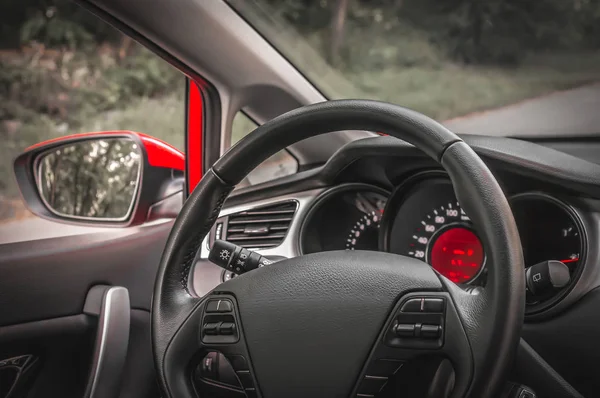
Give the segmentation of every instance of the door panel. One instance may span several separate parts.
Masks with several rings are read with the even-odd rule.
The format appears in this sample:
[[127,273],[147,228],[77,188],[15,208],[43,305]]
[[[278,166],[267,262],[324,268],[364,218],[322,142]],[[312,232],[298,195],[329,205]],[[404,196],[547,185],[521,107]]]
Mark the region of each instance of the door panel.
[[[32,397],[62,396],[67,397],[80,397],[84,390],[91,358],[95,326],[93,318],[82,315],[71,316],[0,327],[0,359],[10,358],[21,355],[32,355],[38,360],[37,369],[33,369],[33,375],[26,383]],[[3,306],[3,314],[7,307]],[[7,387],[3,387],[5,393]]]
[[0,360],[20,355],[34,355],[40,360],[36,375],[29,384],[30,397],[81,397],[85,389],[92,357],[97,321],[96,317],[83,314],[83,308],[89,289],[96,285],[122,286],[128,289],[132,307],[130,337],[121,394],[128,397],[147,397],[158,396],[150,343],[150,306],[157,268],[172,222],[125,229],[112,229],[105,232],[0,245],[0,347]]
[[73,315],[81,313],[87,293],[92,286],[100,284],[122,286],[128,288],[132,308],[150,310],[152,291],[159,260],[172,223],[168,222],[157,225],[123,229],[116,229],[106,232],[1,245],[0,250],[0,304],[0,326]]

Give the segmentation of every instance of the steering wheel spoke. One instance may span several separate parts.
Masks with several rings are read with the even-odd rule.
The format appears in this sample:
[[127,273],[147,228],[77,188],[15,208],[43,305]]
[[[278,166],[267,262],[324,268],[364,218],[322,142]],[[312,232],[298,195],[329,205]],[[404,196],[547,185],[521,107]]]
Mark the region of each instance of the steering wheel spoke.
[[250,398],[259,396],[245,340],[242,334],[242,329],[238,307],[234,296],[214,293],[200,300],[170,341],[165,352],[165,376],[169,383],[172,396],[181,396],[188,391],[198,389],[202,392],[201,396],[222,396],[226,394],[232,397],[246,397]]

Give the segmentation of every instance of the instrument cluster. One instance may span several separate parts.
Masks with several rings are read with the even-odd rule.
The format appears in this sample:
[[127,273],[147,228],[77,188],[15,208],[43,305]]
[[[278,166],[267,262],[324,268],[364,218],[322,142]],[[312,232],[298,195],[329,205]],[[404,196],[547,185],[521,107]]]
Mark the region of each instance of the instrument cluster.
[[[377,187],[363,184],[349,184],[340,186],[327,191],[318,198],[307,215],[300,236],[300,247],[303,254],[331,250],[379,250],[416,258],[428,264],[445,277],[458,284],[485,285],[490,260],[486,254],[487,250],[476,225],[472,221],[457,200],[451,182],[445,174],[436,172],[426,172],[411,177],[390,193]],[[526,268],[550,260],[560,261],[568,267],[573,282],[581,273],[586,246],[585,230],[577,211],[563,201],[541,192],[528,192],[509,197],[509,202],[513,211],[522,243]],[[528,294],[528,314],[548,307],[567,293],[568,287],[542,297]]]

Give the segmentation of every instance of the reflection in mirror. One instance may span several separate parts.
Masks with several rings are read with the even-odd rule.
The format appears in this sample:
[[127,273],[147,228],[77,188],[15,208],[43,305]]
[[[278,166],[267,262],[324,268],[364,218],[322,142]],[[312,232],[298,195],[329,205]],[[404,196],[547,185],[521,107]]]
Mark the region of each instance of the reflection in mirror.
[[92,139],[66,145],[52,150],[41,155],[38,161],[38,188],[42,198],[49,209],[61,216],[75,218],[111,220],[124,220],[131,214],[140,180],[140,148],[133,140],[126,138],[108,138],[104,139]]

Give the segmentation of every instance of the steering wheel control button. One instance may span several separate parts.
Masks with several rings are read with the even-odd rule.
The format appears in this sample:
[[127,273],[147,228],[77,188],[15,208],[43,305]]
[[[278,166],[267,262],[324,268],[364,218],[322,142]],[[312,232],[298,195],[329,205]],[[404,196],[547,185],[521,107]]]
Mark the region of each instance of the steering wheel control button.
[[228,300],[219,300],[217,308],[217,312],[222,313],[227,313],[232,312],[233,306],[232,308],[232,303]]
[[243,388],[242,387],[236,373],[224,355],[218,352],[209,352],[202,360],[199,366],[199,378],[207,380],[216,383],[239,389]]
[[222,322],[219,329],[219,334],[222,335],[232,335],[234,332],[235,328],[235,324],[232,322]]
[[415,337],[415,331],[416,325],[412,324],[398,324],[394,326],[394,331],[397,336],[402,337],[410,338]]
[[406,313],[444,313],[444,300],[440,298],[410,298],[402,305],[401,312]]
[[217,377],[218,361],[218,353],[214,352],[210,352],[203,358],[200,367],[200,376],[207,379],[212,380],[217,380],[218,376]]
[[199,396],[213,396],[233,398],[237,397],[241,398],[258,397],[261,393],[256,387],[252,366],[243,334],[236,297],[230,294],[217,290],[206,297],[205,302],[198,307],[200,314],[198,339],[200,354],[195,364],[193,381]]
[[218,333],[218,329],[220,325],[221,324],[217,322],[215,323],[206,323],[203,328],[203,331],[205,335],[217,335]]
[[441,333],[441,327],[438,325],[421,325],[420,330],[420,337],[432,339],[436,339],[440,337]]
[[205,311],[208,313],[213,313],[218,312],[218,309],[220,300],[211,300],[207,303]]
[[387,346],[391,347],[415,349],[438,349],[443,346],[444,338],[444,328],[446,305],[446,298],[438,296],[417,295],[407,297],[404,301],[400,301],[397,308],[396,313],[384,336],[384,342]]
[[358,394],[375,395],[380,392],[388,381],[388,377],[372,376],[366,375],[361,383],[359,387]]
[[423,302],[423,312],[432,313],[443,313],[444,309],[444,300],[440,298],[425,298]]
[[423,310],[424,300],[423,298],[412,298],[414,299],[410,299],[404,303],[402,307],[401,312],[420,312]]
[[223,321],[210,322],[205,322],[202,331],[202,341],[205,343],[215,343],[220,344],[235,343],[238,339],[237,327],[232,316],[230,315],[223,317]]
[[238,329],[236,310],[233,297],[221,295],[216,295],[212,297],[209,297],[204,308],[204,313],[202,317],[200,339],[203,344],[233,344],[239,341],[239,327]]
[[228,313],[232,312],[233,309],[231,301],[227,300],[209,300],[206,306],[205,312],[208,313]]

